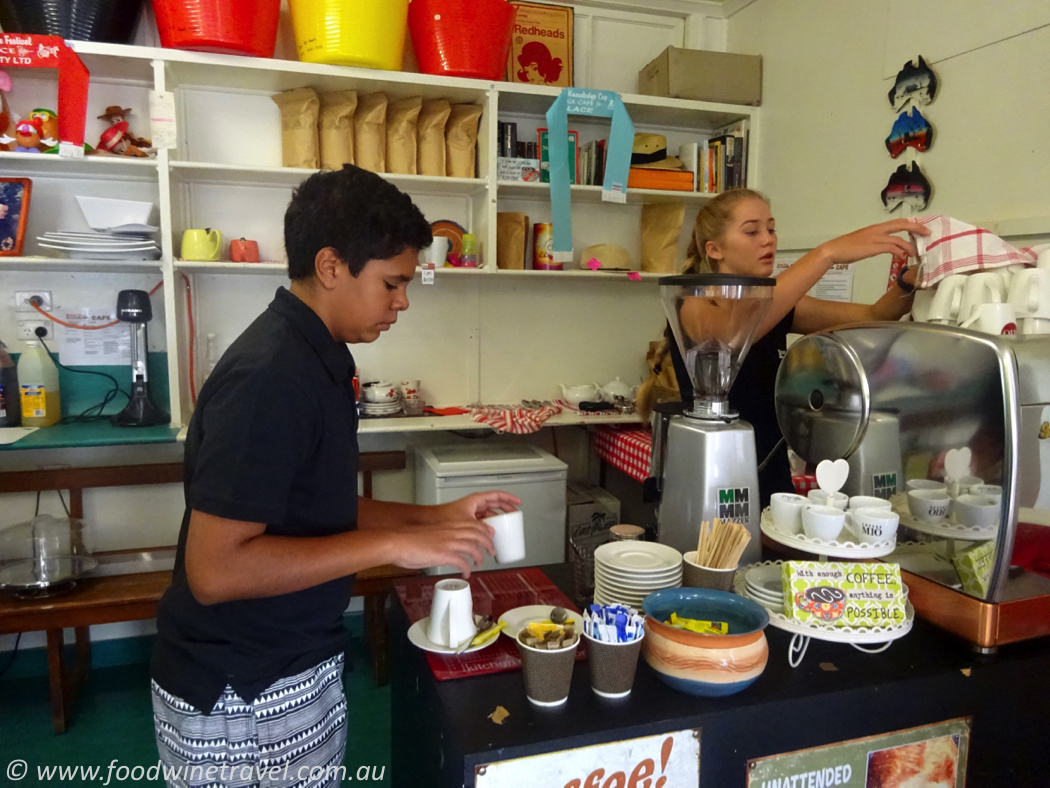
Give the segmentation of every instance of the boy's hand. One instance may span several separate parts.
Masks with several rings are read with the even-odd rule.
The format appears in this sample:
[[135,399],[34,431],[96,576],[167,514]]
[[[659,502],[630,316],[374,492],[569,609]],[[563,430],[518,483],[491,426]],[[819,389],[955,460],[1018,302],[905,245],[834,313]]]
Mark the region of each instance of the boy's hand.
[[392,563],[403,568],[414,569],[423,569],[434,566],[453,565],[462,572],[464,578],[468,577],[473,569],[481,565],[484,559],[483,550],[495,556],[493,541],[494,529],[479,520],[472,518],[462,518],[458,520],[430,525],[394,529],[391,533],[394,540]]
[[508,493],[500,491],[487,491],[472,494],[453,502],[439,506],[437,522],[455,522],[461,520],[480,520],[498,513],[497,509],[505,512],[514,511],[521,503],[520,499]]

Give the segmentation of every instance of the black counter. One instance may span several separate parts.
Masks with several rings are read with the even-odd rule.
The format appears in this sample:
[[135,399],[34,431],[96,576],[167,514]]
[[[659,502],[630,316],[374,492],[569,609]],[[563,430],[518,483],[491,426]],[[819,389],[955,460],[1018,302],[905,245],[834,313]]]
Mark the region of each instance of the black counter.
[[[641,659],[632,695],[622,700],[604,700],[591,692],[587,662],[576,663],[568,703],[553,709],[536,708],[526,699],[521,671],[442,682],[435,681],[422,652],[407,641],[408,620],[395,595],[387,611],[391,635],[393,785],[399,788],[473,786],[475,765],[691,728],[701,728],[701,788],[733,788],[746,785],[746,763],[750,759],[965,717],[973,717],[967,786],[1050,786],[1050,637],[1004,647],[994,656],[978,656],[967,643],[917,618],[913,630],[881,654],[866,654],[846,645],[812,640],[799,668],[790,668],[787,657],[790,634],[769,626],[766,632],[771,656],[764,673],[746,690],[725,698],[698,698],[671,690]],[[571,594],[571,574],[567,564],[542,568],[557,585]],[[499,704],[510,712],[501,726],[487,719]]]

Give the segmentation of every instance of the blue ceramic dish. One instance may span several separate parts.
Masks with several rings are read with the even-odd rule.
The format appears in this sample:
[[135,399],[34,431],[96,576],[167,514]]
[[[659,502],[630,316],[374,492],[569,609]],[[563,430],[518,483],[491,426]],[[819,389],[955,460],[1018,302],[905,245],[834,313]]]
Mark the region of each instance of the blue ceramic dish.
[[[725,696],[741,691],[754,682],[763,671],[768,660],[768,645],[763,631],[769,621],[767,610],[750,600],[727,592],[702,588],[672,588],[654,592],[643,600],[646,634],[643,644],[643,656],[664,683],[678,691],[701,696]],[[673,612],[682,618],[728,623],[728,635],[708,635],[677,629],[665,623]]]

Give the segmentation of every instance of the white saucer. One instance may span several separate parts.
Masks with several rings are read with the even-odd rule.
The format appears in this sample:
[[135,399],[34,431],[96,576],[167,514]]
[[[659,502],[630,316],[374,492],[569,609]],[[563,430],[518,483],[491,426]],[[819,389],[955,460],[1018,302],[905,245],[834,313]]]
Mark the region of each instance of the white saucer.
[[660,575],[670,570],[680,568],[682,563],[682,554],[673,548],[658,543],[628,541],[603,544],[595,550],[595,562],[613,569],[625,570],[637,576],[653,574]]
[[[472,647],[457,655],[456,649],[438,645],[433,643],[428,639],[426,634],[429,623],[429,615],[409,627],[408,634],[409,641],[414,645],[426,651],[440,654],[461,656],[485,649],[497,641],[498,637],[491,637],[481,644]],[[481,616],[475,616],[477,621],[481,620]]]
[[[557,606],[551,605],[529,605],[508,610],[500,616],[497,623],[507,622],[501,633],[516,640],[518,633],[530,623],[532,622],[549,620],[551,610]],[[566,608],[566,611],[577,627],[582,631],[582,619],[580,615]]]

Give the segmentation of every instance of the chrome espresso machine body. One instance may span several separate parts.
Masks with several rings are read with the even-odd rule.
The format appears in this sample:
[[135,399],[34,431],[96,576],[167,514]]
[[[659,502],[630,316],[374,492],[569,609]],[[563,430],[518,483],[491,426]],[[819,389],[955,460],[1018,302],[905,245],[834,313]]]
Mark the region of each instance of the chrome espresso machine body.
[[[775,392],[778,421],[790,447],[809,463],[846,457],[851,465],[850,492],[888,497],[901,515],[897,551],[883,560],[899,563],[905,572],[911,600],[918,614],[988,650],[1004,643],[1050,634],[1050,579],[1011,564],[1020,539],[1041,539],[1050,523],[1050,336],[999,337],[958,328],[920,323],[897,322],[849,326],[804,337],[791,347],[779,370]],[[969,473],[983,484],[1002,487],[998,516],[986,526],[971,526],[960,517],[956,498],[947,520],[935,525],[910,516],[905,486],[909,479],[946,481],[945,458],[950,450],[968,450],[971,458]],[[983,578],[977,583],[966,555],[982,555]]]
[[657,486],[648,497],[658,499],[658,540],[684,553],[696,549],[701,522],[717,518],[739,522],[753,535],[741,559],[743,563],[760,560],[760,509],[755,441],[752,427],[729,408],[728,392],[771,304],[775,280],[771,278],[710,274],[666,277],[659,280],[665,312],[693,384],[694,400],[690,403],[675,403],[675,408],[659,405],[654,409],[651,475]]

